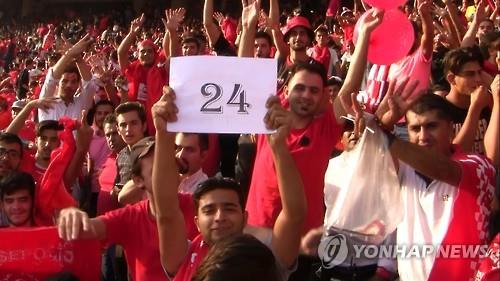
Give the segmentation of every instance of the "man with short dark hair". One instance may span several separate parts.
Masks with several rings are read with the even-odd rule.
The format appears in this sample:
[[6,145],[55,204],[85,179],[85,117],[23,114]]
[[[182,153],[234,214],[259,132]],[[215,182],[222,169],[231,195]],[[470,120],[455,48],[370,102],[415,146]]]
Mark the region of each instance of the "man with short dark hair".
[[[487,237],[489,210],[494,194],[494,181],[495,169],[486,158],[476,154],[462,152],[459,147],[451,143],[453,135],[453,118],[450,112],[451,105],[442,97],[430,93],[422,95],[412,106],[412,101],[401,98],[412,95],[402,86],[393,91],[395,85],[389,85],[388,94],[380,106],[376,114],[387,137],[389,149],[394,158],[399,160],[394,163],[399,175],[404,205],[404,217],[397,230],[397,245],[432,245],[436,247],[445,247],[459,245],[485,245]],[[470,255],[465,251],[449,256],[439,254],[440,249],[436,248],[423,256],[398,257],[398,272],[402,280],[467,280],[473,278],[480,256]],[[408,108],[406,115],[408,125],[409,143],[398,138],[388,131]],[[388,102],[392,103],[389,110]]]
[[23,154],[23,145],[21,139],[16,135],[11,133],[5,132],[0,132],[0,179],[6,176],[10,173],[19,169],[21,161]]
[[446,98],[452,105],[452,111],[454,122],[455,137],[453,142],[460,145],[464,151],[478,153],[487,156],[495,165],[499,165],[500,158],[498,154],[498,148],[499,144],[498,135],[498,116],[492,115],[492,98],[483,79],[483,70],[482,66],[483,62],[482,55],[477,47],[467,47],[452,50],[447,53],[444,59],[444,73],[447,80],[450,85],[450,91]]
[[179,185],[179,191],[182,192],[191,194],[196,191],[198,184],[208,178],[206,174],[202,171],[202,166],[207,154],[208,148],[208,135],[199,133],[178,133],[176,136],[176,156],[179,167],[179,173],[181,177],[181,181]]
[[35,189],[35,183],[31,175],[23,172],[12,172],[0,180],[0,190],[1,212],[5,217],[8,222],[7,227],[29,227],[34,226]]
[[[168,275],[175,275],[175,280],[190,280],[209,249],[215,243],[225,238],[241,234],[246,224],[247,215],[243,208],[244,196],[242,189],[234,180],[211,178],[201,183],[193,195],[196,211],[195,222],[201,234],[189,243],[185,230],[184,222],[177,193],[178,177],[176,167],[174,134],[167,132],[167,122],[176,120],[176,108],[173,100],[174,92],[169,88],[164,88],[165,93],[153,109],[156,132],[157,145],[154,157],[153,172],[153,189],[156,207],[162,265]],[[299,249],[301,235],[300,230],[304,221],[306,210],[306,203],[302,181],[286,144],[286,138],[290,129],[290,121],[285,110],[278,106],[280,100],[273,96],[268,102],[269,113],[265,121],[268,128],[278,130],[275,134],[268,136],[267,140],[272,149],[279,181],[279,190],[283,207],[273,229],[252,228],[248,230],[271,249],[276,257],[278,265],[280,280],[287,280],[295,264]]]
[[79,41],[65,52],[53,67],[49,69],[43,86],[40,94],[40,98],[51,97],[59,97],[60,99],[55,100],[51,108],[43,111],[39,111],[39,121],[48,120],[58,120],[63,116],[67,116],[73,119],[80,119],[82,110],[88,110],[92,107],[95,91],[95,87],[91,79],[90,66],[83,60],[83,52],[87,49],[91,42],[91,37],[87,34]]

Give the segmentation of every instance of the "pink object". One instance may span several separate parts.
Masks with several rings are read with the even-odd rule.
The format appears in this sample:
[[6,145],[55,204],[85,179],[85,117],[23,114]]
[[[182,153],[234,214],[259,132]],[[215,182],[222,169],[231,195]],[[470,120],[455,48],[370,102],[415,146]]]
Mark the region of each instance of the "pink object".
[[373,7],[387,10],[394,9],[399,7],[405,4],[406,0],[365,0],[363,1]]
[[[374,29],[370,37],[368,53],[367,57],[370,62],[375,64],[386,65],[391,64],[407,56],[414,42],[414,33],[412,25],[404,13],[396,9],[385,11],[382,23]],[[361,27],[361,23],[368,14],[373,12],[373,9],[370,9],[361,16],[356,25],[354,31],[354,41],[356,44],[359,33]]]

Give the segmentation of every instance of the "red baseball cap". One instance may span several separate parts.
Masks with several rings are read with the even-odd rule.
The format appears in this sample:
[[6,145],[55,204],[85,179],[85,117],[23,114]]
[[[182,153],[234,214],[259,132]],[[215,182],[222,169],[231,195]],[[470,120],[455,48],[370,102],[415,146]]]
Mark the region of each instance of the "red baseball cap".
[[297,27],[304,27],[307,31],[311,41],[314,40],[314,32],[307,18],[300,16],[296,16],[287,21],[287,22],[286,26],[284,30],[284,37],[286,42],[288,40],[288,36],[291,30]]

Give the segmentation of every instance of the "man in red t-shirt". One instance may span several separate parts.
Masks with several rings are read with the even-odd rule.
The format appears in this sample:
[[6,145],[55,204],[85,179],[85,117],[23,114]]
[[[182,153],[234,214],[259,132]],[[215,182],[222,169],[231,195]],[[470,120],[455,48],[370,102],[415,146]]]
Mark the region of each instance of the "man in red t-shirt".
[[[133,205],[129,205],[120,209],[112,211],[93,219],[89,219],[86,213],[76,208],[66,208],[61,211],[58,220],[59,236],[67,241],[81,238],[88,238],[101,240],[108,244],[119,244],[124,248],[128,266],[132,280],[138,281],[145,280],[166,280],[160,261],[160,252],[158,248],[158,233],[156,223],[157,212],[152,197],[151,175],[153,166],[154,140],[146,138],[135,145],[131,158],[133,164],[132,169],[134,184],[145,189],[148,199]],[[191,195],[180,194],[175,198],[180,201],[180,209],[185,219],[185,227],[182,231],[192,238],[197,234],[193,221],[193,209]]]
[[146,39],[140,42],[137,46],[137,60],[133,62],[129,62],[129,50],[135,41],[144,22],[144,14],[131,22],[130,31],[123,40],[117,50],[118,56],[118,61],[121,69],[129,82],[129,101],[137,101],[143,104],[147,113],[147,121],[149,134],[154,135],[154,128],[151,117],[151,107],[159,98],[161,94],[161,90],[162,86],[167,84],[168,76],[165,66],[159,66],[157,59],[158,55],[156,47],[152,40]]
[[[175,134],[167,132],[167,122],[176,120],[176,107],[173,101],[174,93],[170,88],[164,88],[165,93],[153,109],[153,117],[156,128],[157,147],[155,153],[153,171],[153,188],[157,210],[157,218],[160,241],[161,260],[167,274],[176,276],[174,280],[190,280],[211,246],[222,239],[241,234],[246,224],[247,215],[243,208],[244,199],[242,189],[235,181],[225,178],[212,178],[200,184],[193,196],[196,210],[195,222],[201,234],[189,243],[185,230],[184,221],[178,199],[177,188],[179,180],[175,155]],[[280,280],[286,280],[296,261],[300,243],[300,231],[306,211],[304,188],[297,169],[286,145],[286,138],[290,129],[290,114],[279,105],[279,98],[271,97],[267,104],[269,109],[266,124],[269,128],[278,130],[267,138],[275,160],[283,208],[272,230],[259,228],[246,228],[248,232],[255,236],[272,250],[280,267]]]

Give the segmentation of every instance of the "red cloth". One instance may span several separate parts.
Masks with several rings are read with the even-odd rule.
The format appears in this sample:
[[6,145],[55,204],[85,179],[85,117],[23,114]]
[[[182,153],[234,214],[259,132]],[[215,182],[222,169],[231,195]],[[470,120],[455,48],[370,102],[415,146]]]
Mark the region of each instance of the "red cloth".
[[237,27],[238,22],[234,19],[229,17],[225,17],[221,25],[221,28],[223,32],[225,39],[234,47],[237,36],[237,31],[236,33]]
[[328,17],[333,17],[337,14],[340,7],[340,1],[338,0],[330,0],[327,8],[326,15]]
[[162,94],[162,90],[163,86],[168,84],[168,76],[165,67],[154,64],[153,66],[149,67],[142,66],[139,61],[135,61],[126,68],[124,72],[129,82],[129,95],[130,101],[138,101],[142,103],[146,109],[148,130],[149,135],[155,135],[154,122],[153,124],[151,109],[155,102],[158,101]]
[[63,142],[61,146],[53,151],[51,155],[51,161],[41,181],[40,186],[36,195],[36,200],[35,219],[38,225],[43,226],[52,225],[54,212],[59,209],[77,205],[75,201],[67,191],[63,181],[64,174],[72,158],[76,148],[75,141],[73,137],[72,131],[75,126],[75,121],[71,119],[63,117],[60,121],[64,127],[63,131],[59,133],[59,139]]
[[220,148],[218,136],[217,134],[209,134],[208,139],[209,137],[209,144],[204,161],[202,167],[203,172],[209,177],[215,176],[215,174],[219,171],[220,161]]
[[330,63],[331,57],[330,52],[328,47],[321,47],[317,45],[315,45],[311,48],[312,52],[311,57],[322,64],[323,64],[325,71],[326,69],[327,73],[330,67]]
[[500,280],[500,233],[495,236],[488,249],[484,258],[480,263],[479,269],[476,273],[475,280],[482,281],[496,281]]
[[112,210],[119,208],[119,205],[116,199],[112,200],[110,193],[113,188],[115,178],[117,173],[116,160],[117,154],[112,152],[108,157],[102,167],[102,169],[98,179],[99,180],[100,188],[97,205],[97,214],[100,215]]
[[[488,231],[489,211],[494,195],[495,169],[491,164],[488,159],[480,155],[474,154],[466,154],[458,150],[457,148],[451,159],[460,164],[462,173],[461,181],[457,187],[459,194],[457,198],[453,203],[453,215],[440,245],[487,245],[486,237]],[[428,280],[472,280],[476,270],[479,266],[479,255],[468,254],[464,254],[458,258],[438,256],[434,261]],[[426,227],[425,231],[429,231]]]
[[202,261],[208,252],[209,248],[208,244],[204,242],[201,233],[192,242],[190,248],[183,263],[176,274],[173,281],[190,281]]
[[0,130],[3,130],[7,128],[11,122],[12,120],[12,115],[8,107],[6,110],[2,111],[0,111]]
[[[144,200],[139,203],[109,212],[100,217],[106,225],[106,242],[110,244],[119,244],[123,246],[125,252],[128,268],[133,281],[158,280],[167,280],[166,276],[162,267],[160,257],[158,232],[155,218],[150,214],[148,206],[150,201]],[[187,194],[179,194],[179,203],[183,213],[189,237],[195,237],[197,233],[193,233],[194,221],[194,209],[192,196]]]
[[79,240],[70,242],[64,241],[59,238],[55,227],[45,227],[43,228],[9,228],[0,230],[0,280],[43,280],[59,272],[68,271],[75,275],[80,281],[92,281],[99,280],[101,260],[100,243],[95,240]]

